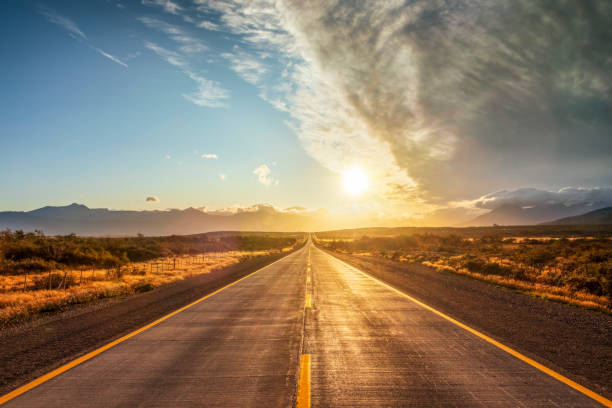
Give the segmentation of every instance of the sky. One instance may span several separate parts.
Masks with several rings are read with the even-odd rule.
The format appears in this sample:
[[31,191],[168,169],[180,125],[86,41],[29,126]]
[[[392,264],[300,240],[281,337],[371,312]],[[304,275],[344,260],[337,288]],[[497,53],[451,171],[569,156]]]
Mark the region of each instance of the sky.
[[[569,204],[582,200],[612,205],[612,4],[608,1],[436,1],[387,1],[383,2],[226,0],[54,1],[6,0],[0,3],[3,62],[0,66],[0,210],[23,210],[75,202],[112,209],[235,208],[265,203],[278,207],[326,208],[341,212],[360,211],[400,220],[421,219],[447,213],[458,219],[508,202],[526,206],[555,202]],[[362,179],[363,188],[346,187]]]

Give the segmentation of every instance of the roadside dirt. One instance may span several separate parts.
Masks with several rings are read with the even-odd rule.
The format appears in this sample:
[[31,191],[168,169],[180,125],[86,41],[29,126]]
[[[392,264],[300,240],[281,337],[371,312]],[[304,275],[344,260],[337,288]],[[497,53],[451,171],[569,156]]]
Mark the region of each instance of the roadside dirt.
[[350,255],[327,251],[331,254],[353,266],[401,290],[419,300],[509,346],[579,383],[607,397],[612,397],[612,316],[567,305],[541,299],[466,277],[445,272],[439,272],[420,264],[401,263],[377,258]]
[[0,331],[0,396],[94,349],[157,319],[286,255],[285,253],[253,258],[220,270],[186,279],[148,292],[121,299],[111,299],[73,308],[15,327],[6,328]]

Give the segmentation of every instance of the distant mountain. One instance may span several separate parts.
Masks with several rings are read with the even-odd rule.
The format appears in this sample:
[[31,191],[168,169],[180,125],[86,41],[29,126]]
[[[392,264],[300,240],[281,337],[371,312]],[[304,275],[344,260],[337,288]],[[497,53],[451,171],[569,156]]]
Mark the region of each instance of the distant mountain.
[[459,226],[490,226],[494,224],[501,225],[531,225],[538,224],[564,217],[569,217],[581,214],[592,209],[584,205],[567,206],[562,204],[553,204],[549,205],[545,205],[529,207],[524,207],[512,205],[503,205],[494,209],[488,213],[481,215],[468,222],[462,224]]
[[[347,214],[333,214],[326,210],[308,210],[301,208],[278,209],[270,205],[261,204],[246,208],[241,208],[228,211],[208,211],[191,208],[180,210],[176,209],[164,211],[120,211],[105,209],[91,209],[84,205],[75,203],[65,206],[49,206],[26,212],[0,212],[0,230],[5,229],[31,231],[40,230],[49,235],[60,235],[73,233],[88,236],[120,236],[142,234],[153,235],[192,234],[215,231],[310,231],[345,228],[354,226],[386,225],[363,215]],[[388,225],[399,225],[394,220],[388,220]]]
[[576,216],[562,218],[554,221],[545,223],[545,224],[550,225],[590,225],[597,224],[601,225],[610,224],[612,225],[612,207],[607,207],[597,210],[588,212],[584,214]]

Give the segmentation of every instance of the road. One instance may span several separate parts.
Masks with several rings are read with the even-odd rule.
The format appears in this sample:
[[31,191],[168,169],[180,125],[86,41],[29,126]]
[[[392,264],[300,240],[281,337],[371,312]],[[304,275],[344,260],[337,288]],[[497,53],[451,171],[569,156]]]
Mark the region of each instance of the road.
[[601,406],[592,399],[364,274],[309,244],[292,254],[120,343],[7,402],[8,407],[183,407],[198,406],[241,407],[289,407],[296,404],[315,407],[362,406],[463,407],[592,407]]

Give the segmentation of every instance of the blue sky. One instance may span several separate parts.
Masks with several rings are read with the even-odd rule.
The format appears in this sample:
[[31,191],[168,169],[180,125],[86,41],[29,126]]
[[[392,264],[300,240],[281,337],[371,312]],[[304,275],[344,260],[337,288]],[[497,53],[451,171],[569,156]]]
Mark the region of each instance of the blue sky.
[[[0,111],[0,210],[27,210],[50,204],[84,203],[89,206],[122,209],[206,207],[212,209],[268,203],[280,208],[296,206],[371,213],[373,217],[425,218],[444,211],[465,216],[509,202],[536,205],[553,202],[612,204],[612,16],[610,1],[555,3],[537,0],[490,0],[367,2],[332,0],[317,2],[257,0],[131,0],[51,1],[7,0],[0,3],[3,18]],[[369,188],[354,195],[342,183],[354,168],[366,176]]]
[[[289,117],[258,97],[258,89],[241,78],[217,55],[239,43],[237,39],[198,28],[159,8],[135,3],[120,9],[114,2],[40,2],[10,1],[1,3],[2,15],[11,16],[1,28],[3,37],[16,40],[2,42],[2,54],[10,57],[0,68],[4,90],[0,98],[2,167],[0,178],[3,192],[0,206],[3,210],[36,208],[41,205],[83,202],[91,206],[118,208],[219,207],[270,202],[286,207],[294,205],[321,206],[320,192],[327,192],[324,202],[329,205],[338,200],[330,173],[305,153],[291,129],[284,123]],[[170,64],[145,46],[147,41],[169,49],[176,48],[167,35],[138,21],[143,17],[159,19],[179,27],[209,49],[188,57],[193,70],[224,89],[229,97],[220,99],[224,107],[214,108],[196,105],[182,95],[194,92],[197,84],[187,77],[181,68]],[[259,183],[253,170],[262,164],[267,165],[278,185],[268,187]],[[70,20],[87,38],[82,38],[49,17],[47,13]],[[100,48],[128,66],[120,64],[102,55],[92,47]],[[144,197],[153,195],[159,197],[160,203],[144,203]],[[203,159],[202,154],[216,154],[218,159]]]

